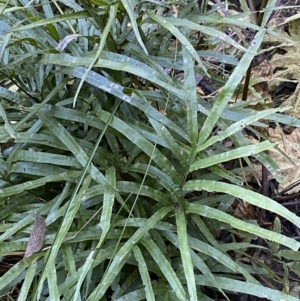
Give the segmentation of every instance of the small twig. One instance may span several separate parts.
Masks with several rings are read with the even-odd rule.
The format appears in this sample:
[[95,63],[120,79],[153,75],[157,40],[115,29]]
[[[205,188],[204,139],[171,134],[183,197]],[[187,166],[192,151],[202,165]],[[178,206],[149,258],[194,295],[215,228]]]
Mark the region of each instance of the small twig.
[[[282,196],[272,197],[272,199],[278,202],[286,201],[296,198],[300,197],[300,193],[297,193],[297,194]],[[300,204],[300,199],[299,201],[297,200],[298,201],[288,202],[282,203],[283,206],[291,206]]]
[[8,75],[1,71],[0,72],[0,73],[4,75],[6,77],[15,85],[22,91],[30,98],[35,101],[39,101],[39,100],[31,95],[18,84],[14,79],[9,77]]
[[247,0],[248,7],[249,7],[251,11],[256,24],[258,23],[257,13],[256,10],[255,6],[253,2],[253,0]]
[[214,89],[204,81],[203,80],[197,85],[199,86],[206,90],[208,93],[209,94],[211,94],[215,92],[215,89]]
[[268,198],[269,194],[268,177],[268,173],[267,169],[263,164],[262,167],[262,195],[267,196]]

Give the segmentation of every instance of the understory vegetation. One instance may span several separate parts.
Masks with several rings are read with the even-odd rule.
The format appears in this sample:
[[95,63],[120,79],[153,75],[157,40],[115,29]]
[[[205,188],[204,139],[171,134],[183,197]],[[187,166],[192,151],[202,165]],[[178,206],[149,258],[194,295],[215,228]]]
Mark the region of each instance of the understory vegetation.
[[[292,37],[282,37],[275,25],[267,25],[276,10],[276,0],[269,0],[256,21],[245,0],[241,0],[235,14],[228,14],[227,1],[218,5],[208,1],[55,0],[51,1],[6,0],[0,2],[0,140],[1,146],[0,169],[0,300],[123,300],[263,300],[299,300],[299,242],[282,231],[282,222],[294,227],[300,227],[300,218],[260,189],[262,181],[261,168],[277,183],[284,181],[276,161],[268,153],[278,145],[270,141],[266,131],[270,125],[300,128],[300,119],[289,114],[290,106],[272,106],[264,95],[264,89],[255,89],[259,77],[250,76],[252,61],[262,52],[262,46],[267,37],[282,39],[281,43],[293,43]],[[237,213],[238,209],[246,209],[247,217]],[[249,174],[254,175],[255,181],[250,181]]]

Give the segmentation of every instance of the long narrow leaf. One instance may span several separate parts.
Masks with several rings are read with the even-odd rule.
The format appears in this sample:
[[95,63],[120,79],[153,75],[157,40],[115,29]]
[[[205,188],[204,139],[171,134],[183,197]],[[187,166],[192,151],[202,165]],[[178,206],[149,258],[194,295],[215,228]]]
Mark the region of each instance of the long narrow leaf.
[[146,248],[156,262],[159,267],[162,271],[167,280],[178,298],[183,301],[187,300],[185,292],[176,274],[168,260],[167,260],[165,256],[153,241],[150,237],[145,237],[145,238],[141,240],[141,242]]
[[[273,212],[280,216],[285,218],[300,228],[300,218],[290,211],[278,203],[264,196],[250,190],[230,184],[212,181],[202,180],[197,180],[195,181],[189,181],[184,185],[184,189],[189,190],[206,190],[210,192],[216,191],[229,194],[246,201],[256,206]],[[295,241],[293,241],[293,245],[295,245]]]
[[135,16],[133,4],[135,2],[128,0],[121,0],[130,18],[131,24],[136,37],[141,47],[142,47],[146,54],[148,54],[148,52],[143,42],[140,34],[139,31],[136,20],[136,16]]
[[195,282],[195,278],[192,260],[191,258],[191,254],[189,248],[187,236],[187,227],[186,218],[184,212],[179,209],[175,212],[178,235],[179,249],[180,250],[183,267],[188,286],[188,289],[191,301],[196,301],[198,300],[197,295],[197,291]]
[[257,235],[261,237],[278,243],[286,246],[294,250],[298,250],[300,246],[300,243],[293,239],[287,237],[283,235],[267,230],[246,222],[242,221],[219,210],[206,206],[198,204],[189,204],[187,208],[187,212],[198,214],[202,216],[208,217],[214,219],[227,223],[237,229]]
[[[236,273],[240,273],[245,276],[245,277],[249,282],[256,283],[258,284],[259,282],[255,280],[255,278],[250,275],[248,271],[235,262],[226,254],[201,241],[192,237],[188,237],[188,243],[189,247],[202,253],[207,255],[230,269]],[[174,233],[170,232],[165,232],[164,234],[169,241],[177,247],[178,247],[178,238]],[[209,275],[209,268],[206,273],[206,277],[211,278],[211,275]]]
[[195,148],[198,138],[198,128],[197,109],[198,105],[196,91],[196,85],[194,68],[194,64],[191,53],[183,46],[182,54],[183,52],[184,70],[184,100],[186,105],[187,111],[187,124],[190,141],[191,145]]
[[182,46],[186,48],[190,53],[194,59],[198,62],[204,72],[208,75],[207,70],[198,55],[194,48],[185,36],[172,24],[162,17],[157,15],[150,11],[147,11],[148,16],[155,21],[168,30],[181,42]]
[[[115,197],[115,193],[108,189],[105,189],[103,199],[103,207],[100,221],[99,226],[103,229],[102,234],[97,246],[98,249],[102,244],[111,226],[111,219],[114,201]],[[115,169],[111,168],[107,170],[107,177],[109,182],[114,189],[116,189],[116,178]]]
[[239,65],[235,68],[222,90],[222,91],[216,100],[212,109],[209,115],[205,121],[200,132],[199,137],[198,146],[205,142],[223,111],[231,98],[237,86],[246,72],[256,52],[259,48],[261,44],[266,30],[262,28],[256,35],[250,47],[251,52],[245,53],[240,61]]
[[145,286],[145,292],[147,301],[155,301],[154,293],[153,290],[150,277],[149,275],[147,266],[142,253],[140,249],[136,246],[133,247],[133,252],[139,264],[139,268],[142,279]]
[[34,278],[36,271],[37,265],[36,263],[32,263],[34,264],[30,265],[26,273],[26,276],[22,285],[22,287],[18,297],[18,301],[26,301],[28,298],[28,294]]
[[210,138],[204,143],[203,144],[198,146],[197,151],[198,152],[207,148],[217,142],[225,139],[239,131],[243,128],[257,120],[262,119],[267,116],[276,112],[282,112],[288,109],[288,108],[284,107],[286,108],[277,108],[266,110],[261,111],[256,113],[237,122],[236,122],[227,128],[224,132],[219,135],[216,135]]
[[99,47],[98,46],[97,52],[91,63],[82,77],[77,89],[75,96],[74,95],[73,106],[75,107],[77,99],[78,96],[82,86],[86,79],[90,70],[91,70],[98,59],[105,45],[107,37],[111,29],[112,25],[115,20],[117,12],[117,4],[112,4],[114,5],[110,5],[109,16],[109,18],[105,27],[103,31]]
[[204,159],[200,159],[194,162],[190,167],[190,171],[196,170],[204,168],[220,163],[229,161],[233,159],[250,156],[261,152],[271,148],[276,144],[265,141],[264,142],[257,144],[244,147],[236,148],[227,152],[221,153],[223,154],[211,156]]
[[150,217],[143,227],[139,228],[126,242],[115,256],[107,272],[102,279],[100,283],[86,301],[98,300],[104,295],[107,289],[110,285],[125,263],[124,260],[130,253],[134,245],[138,243],[146,232],[150,229],[167,214],[173,209],[170,207],[164,207],[156,212],[153,216]]
[[[283,300],[288,301],[298,301],[299,299],[290,295],[285,294],[277,290],[272,289],[265,286],[260,285],[236,280],[223,277],[215,277],[219,285],[224,289],[238,292],[255,296],[259,298],[266,298],[273,301]],[[196,283],[199,285],[203,285],[214,286],[210,280],[206,277],[201,275],[196,275]]]
[[81,204],[81,199],[86,190],[90,184],[91,178],[90,176],[87,176],[81,188],[81,189],[77,195],[75,196],[76,190],[74,190],[72,201],[69,205],[66,212],[60,228],[55,238],[55,240],[49,252],[49,255],[45,264],[45,266],[41,276],[39,282],[37,289],[35,292],[35,296],[40,296],[42,287],[43,287],[43,283],[48,275],[58,253],[64,238],[68,231]]

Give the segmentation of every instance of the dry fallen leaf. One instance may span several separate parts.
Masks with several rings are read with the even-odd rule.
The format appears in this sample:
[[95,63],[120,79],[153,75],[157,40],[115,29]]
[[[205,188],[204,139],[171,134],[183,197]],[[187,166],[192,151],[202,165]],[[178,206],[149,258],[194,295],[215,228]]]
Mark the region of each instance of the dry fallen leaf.
[[252,68],[252,76],[256,78],[262,77],[268,79],[272,78],[273,74],[273,72],[271,64],[266,60],[264,60],[261,64],[257,66]]
[[255,206],[254,206],[251,204],[244,201],[241,202],[240,201],[234,210],[234,211],[233,215],[238,218],[242,220],[247,220],[256,219],[256,213]]
[[[279,166],[278,173],[284,177],[284,181],[279,184],[278,190],[279,192],[288,187],[300,179],[300,128],[295,128],[291,134],[287,134],[283,132],[281,128],[278,127],[274,129],[269,128],[268,135],[271,142],[275,142],[278,148],[273,148],[267,152],[268,154],[277,164]],[[253,164],[254,169],[255,173],[247,173],[245,176],[248,182],[256,182],[252,174],[257,174],[258,178],[261,178],[261,164]],[[298,193],[300,189],[299,185],[292,189],[287,192],[287,194],[291,194]],[[273,178],[269,173],[269,180]],[[259,142],[252,139],[253,142]]]
[[24,258],[28,257],[35,253],[40,251],[43,245],[45,237],[45,222],[42,216],[37,212],[32,232],[31,233],[27,247],[25,253]]
[[[274,129],[269,129],[269,139],[273,142],[278,143],[278,148],[282,150],[287,156],[285,156],[275,148],[270,150],[269,154],[272,158],[278,165],[280,169],[280,174],[285,177],[284,182],[280,183],[278,189],[280,191],[297,181],[300,177],[300,129],[298,128],[294,130],[291,134],[284,134],[280,128],[276,128]],[[288,191],[288,194],[291,194],[299,192],[299,185],[293,189]]]
[[285,83],[292,83],[296,84],[296,88],[294,92],[287,98],[282,98],[281,106],[292,106],[292,109],[288,113],[289,115],[294,117],[299,118],[300,114],[300,107],[299,103],[300,87],[299,83],[300,75],[300,71],[299,64],[300,54],[299,50],[300,40],[299,36],[300,32],[300,22],[299,18],[289,22],[289,34],[294,42],[288,45],[284,44],[277,46],[286,52],[283,54],[277,53],[274,55],[269,63],[272,68],[271,68],[273,75],[268,81],[268,88],[270,92],[275,91],[280,84]]

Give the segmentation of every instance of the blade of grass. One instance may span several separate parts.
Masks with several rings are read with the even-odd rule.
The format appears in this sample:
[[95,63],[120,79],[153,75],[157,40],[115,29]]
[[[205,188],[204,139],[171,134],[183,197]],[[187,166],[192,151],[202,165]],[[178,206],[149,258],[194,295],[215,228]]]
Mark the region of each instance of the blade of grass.
[[49,291],[49,296],[50,300],[58,300],[60,299],[58,289],[57,276],[57,272],[55,264],[55,262],[52,262],[54,263],[50,266],[48,276],[47,276]]
[[155,298],[153,290],[150,276],[148,270],[148,268],[145,261],[142,253],[140,249],[136,246],[133,247],[133,252],[136,259],[138,261],[140,274],[142,278],[143,283],[145,287],[145,292],[147,301],[155,301]]
[[187,281],[188,289],[191,301],[196,301],[198,300],[197,295],[197,291],[195,281],[195,277],[192,260],[189,247],[187,236],[187,227],[186,218],[184,213],[181,209],[177,208],[175,211],[176,222],[178,235],[178,240],[179,248],[181,256],[182,263],[185,275]]
[[19,184],[9,187],[0,189],[0,192],[2,199],[0,199],[0,204],[6,201],[5,197],[17,194],[22,192],[26,190],[30,190],[45,185],[46,183],[53,182],[65,181],[71,178],[76,178],[80,175],[81,171],[67,171],[69,172],[64,172],[60,174],[57,174],[41,178],[41,179],[29,181],[24,183]]
[[173,291],[178,298],[183,301],[187,300],[187,298],[184,289],[175,272],[173,268],[165,256],[155,243],[149,236],[145,236],[141,241],[141,242],[145,247],[154,259],[161,270],[166,279],[169,283],[173,290]]
[[[189,204],[186,209],[188,213],[193,213],[197,214],[224,222],[229,224],[233,227],[240,230],[257,235],[261,237],[278,243],[286,246],[294,250],[298,250],[300,243],[293,239],[287,237],[283,235],[267,230],[246,222],[240,220],[232,216],[214,208],[198,204]],[[248,197],[246,200],[248,201]]]
[[219,141],[222,141],[232,135],[244,128],[248,125],[252,124],[255,121],[259,121],[257,120],[263,119],[269,115],[276,112],[283,112],[287,110],[289,108],[286,107],[282,108],[277,108],[265,110],[258,112],[243,119],[234,123],[223,131],[220,135],[216,135],[210,138],[204,143],[203,144],[198,146],[197,148],[197,152],[199,152],[203,150],[208,148],[210,146]]
[[23,283],[22,284],[21,290],[18,297],[18,301],[26,301],[28,297],[28,294],[30,290],[34,277],[36,273],[37,264],[36,262],[32,264],[31,264],[28,269]]
[[[86,190],[89,186],[92,178],[89,174],[84,180],[84,177],[89,166],[88,164],[83,172],[80,180],[77,185],[77,189],[74,190],[68,207],[58,232],[55,237],[55,239],[50,250],[48,251],[48,255],[46,259],[45,265],[39,280],[39,282],[32,296],[32,301],[40,297],[44,282],[50,271],[52,267],[55,263],[56,256],[67,233],[70,228],[76,214],[78,210],[81,205],[81,200]],[[81,189],[79,191],[79,188],[82,182],[83,182]]]
[[[260,284],[255,284],[223,277],[217,277],[216,275],[216,279],[219,285],[224,289],[250,295],[256,296],[259,298],[266,298],[273,301],[283,300],[288,301],[298,301],[299,299],[295,297],[285,294],[280,291],[269,288]],[[196,283],[199,285],[209,286],[213,286],[212,282],[206,277],[201,275],[196,275]]]
[[[256,206],[273,212],[280,216],[285,218],[300,228],[300,218],[289,210],[278,203],[269,198],[257,193],[247,189],[230,184],[212,181],[202,180],[196,180],[194,181],[190,181],[185,184],[184,187],[185,190],[199,190],[197,191],[205,190],[211,192],[220,192],[228,194],[244,200]],[[292,240],[294,246],[300,245],[300,243],[296,243],[296,241]]]
[[[194,149],[198,140],[198,121],[197,114],[198,114],[197,110],[198,104],[196,92],[196,85],[194,68],[194,64],[191,53],[183,46],[182,52],[183,56],[184,68],[184,100],[186,105],[187,113],[186,111],[187,117],[187,128],[191,145]],[[185,34],[187,35],[187,30],[185,30]]]
[[100,55],[105,45],[106,41],[107,38],[110,32],[112,26],[115,21],[116,17],[118,4],[111,4],[109,8],[109,18],[105,27],[102,34],[99,47],[98,48],[96,54],[88,68],[87,68],[85,73],[81,79],[81,80],[75,94],[73,103],[73,107],[75,107],[76,106],[77,98],[81,89],[81,88],[87,77],[89,72],[93,67],[99,58]]
[[235,149],[220,154],[197,160],[192,164],[190,165],[190,169],[188,170],[192,171],[205,168],[210,166],[229,161],[233,159],[237,159],[238,158],[251,156],[269,149],[273,147],[275,144],[268,141],[265,141],[260,143],[243,147],[233,148]]
[[114,257],[112,262],[106,274],[104,275],[99,284],[88,298],[87,301],[98,300],[104,295],[107,289],[118,274],[125,263],[127,258],[130,254],[134,245],[136,245],[142,238],[147,231],[148,231],[159,221],[172,210],[172,206],[167,206],[169,207],[164,207],[160,209],[149,218],[147,222],[134,233],[125,243],[117,253]]
[[143,49],[146,54],[148,55],[148,52],[146,47],[144,44],[140,34],[139,31],[136,20],[136,16],[134,10],[135,7],[132,5],[136,2],[128,0],[127,0],[121,0],[121,1],[129,16],[131,23],[131,25],[135,34],[135,36],[138,41],[140,45]]
[[249,66],[253,59],[263,40],[264,34],[265,36],[266,29],[261,29],[256,35],[250,47],[251,52],[248,52],[244,54],[239,63],[232,73],[215,102],[208,116],[205,121],[199,134],[198,147],[204,143],[209,136],[218,120],[223,112],[236,89],[238,85],[247,71]]
[[181,43],[183,48],[184,47],[189,51],[191,55],[198,63],[201,68],[208,77],[209,75],[206,68],[199,57],[198,54],[187,38],[172,24],[168,21],[165,18],[155,14],[152,11],[148,10],[146,12],[149,17],[156,22],[173,34]]

